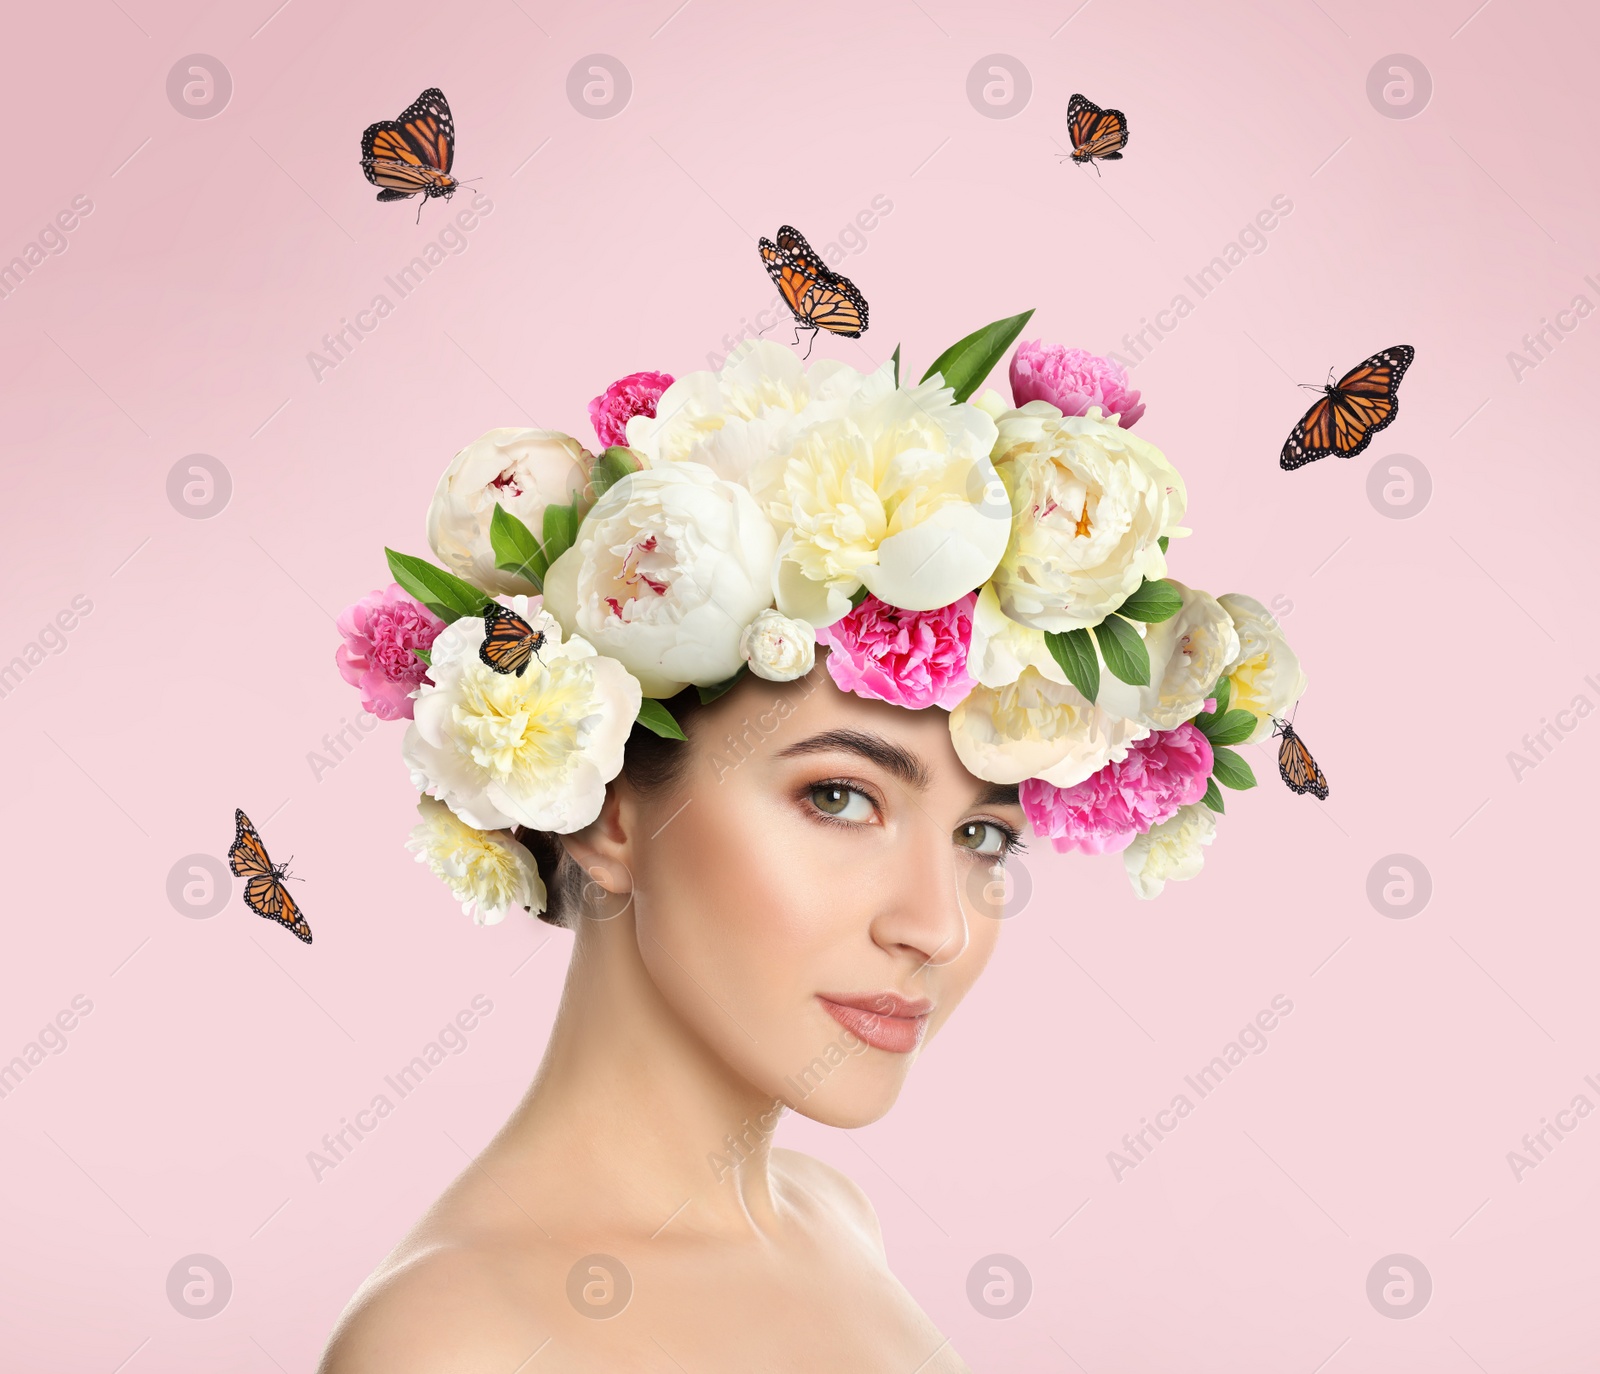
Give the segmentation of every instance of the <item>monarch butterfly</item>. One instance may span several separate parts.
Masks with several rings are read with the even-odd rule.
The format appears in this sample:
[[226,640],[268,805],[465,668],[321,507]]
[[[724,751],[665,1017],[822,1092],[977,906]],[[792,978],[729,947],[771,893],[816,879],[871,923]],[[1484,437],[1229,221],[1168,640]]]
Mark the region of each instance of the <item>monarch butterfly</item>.
[[441,90],[429,87],[394,121],[380,121],[368,126],[361,138],[361,164],[368,181],[382,188],[375,197],[380,201],[393,201],[420,194],[418,217],[428,197],[451,197],[461,184],[449,174],[453,164],[455,130],[449,106]]
[[1414,357],[1414,347],[1402,344],[1376,353],[1345,374],[1338,382],[1324,386],[1325,396],[1314,403],[1292,430],[1279,457],[1282,470],[1290,471],[1333,453],[1348,459],[1364,451],[1375,434],[1390,424],[1398,414],[1397,392],[1401,380]]
[[312,943],[312,931],[282,881],[287,875],[287,864],[273,864],[253,824],[241,809],[236,809],[236,838],[229,851],[229,866],[233,875],[247,877],[244,898],[248,906],[260,916],[278,922],[307,944]]
[[1069,156],[1078,164],[1091,164],[1096,160],[1120,160],[1129,140],[1126,116],[1119,110],[1103,110],[1081,94],[1074,94],[1068,103],[1068,130],[1074,151]]
[[1329,793],[1328,779],[1289,722],[1274,718],[1273,736],[1282,736],[1278,759],[1281,777],[1287,786],[1297,794],[1311,793],[1320,800],[1325,800]]
[[798,230],[786,224],[779,229],[776,244],[764,237],[759,240],[759,250],[764,266],[797,320],[795,343],[801,327],[810,328],[812,343],[820,329],[848,338],[858,338],[868,327],[868,304],[854,284],[825,265]]
[[538,650],[547,640],[544,632],[534,630],[529,623],[515,612],[497,603],[490,603],[484,610],[485,637],[479,649],[480,660],[498,673],[522,676],[531,657],[538,657]]

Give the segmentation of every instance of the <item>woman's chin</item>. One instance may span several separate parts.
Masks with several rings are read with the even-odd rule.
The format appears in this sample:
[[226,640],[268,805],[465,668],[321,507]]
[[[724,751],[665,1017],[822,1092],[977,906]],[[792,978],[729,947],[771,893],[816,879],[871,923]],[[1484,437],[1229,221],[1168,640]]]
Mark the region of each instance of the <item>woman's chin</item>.
[[803,1096],[795,1095],[791,1089],[783,1097],[793,1111],[821,1124],[841,1129],[854,1129],[874,1123],[888,1113],[897,1100],[906,1077],[902,1072],[878,1077],[873,1082],[868,1075],[860,1075],[858,1083],[830,1082]]

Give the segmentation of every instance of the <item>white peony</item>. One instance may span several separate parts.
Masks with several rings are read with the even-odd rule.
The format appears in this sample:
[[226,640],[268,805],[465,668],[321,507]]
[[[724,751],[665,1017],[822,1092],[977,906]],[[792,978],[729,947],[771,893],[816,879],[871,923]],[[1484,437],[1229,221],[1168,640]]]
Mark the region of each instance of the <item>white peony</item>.
[[422,820],[414,827],[405,846],[453,891],[466,913],[479,925],[499,924],[513,905],[536,914],[544,911],[548,896],[533,855],[509,830],[484,831],[463,824],[444,803],[423,795],[417,804]]
[[1013,619],[1041,630],[1061,631],[1093,627],[1138,588],[1143,578],[1163,578],[1167,564],[1158,538],[1188,533],[1178,526],[1186,507],[1185,484],[1158,448],[1103,417],[1098,406],[1082,417],[1067,417],[1047,402],[1033,401],[1000,417],[993,461],[1012,499],[1011,541],[993,578],[1002,608]]
[[575,544],[552,564],[545,577],[545,607],[572,633],[581,634],[605,654],[615,657],[638,679],[648,697],[669,697],[689,684],[712,685],[733,675],[741,666],[740,640],[745,626],[772,602],[772,569],[778,536],[748,490],[696,462],[678,462],[629,474],[608,489],[585,518]]
[[810,623],[791,619],[770,608],[761,612],[742,632],[739,648],[741,657],[749,664],[752,673],[767,680],[781,682],[792,681],[809,673],[814,665],[816,636]]
[[490,431],[455,455],[438,484],[427,514],[427,541],[443,565],[458,576],[494,595],[534,594],[539,590],[526,579],[497,569],[490,541],[490,522],[497,503],[526,524],[537,539],[542,537],[545,506],[566,504],[586,486],[594,458],[577,440],[556,432],[533,429],[498,428]]
[[444,802],[466,824],[480,830],[508,829],[516,825],[563,834],[580,829],[598,816],[607,783],[621,770],[624,747],[641,703],[640,685],[617,660],[599,654],[581,637],[564,638],[556,620],[527,597],[515,596],[504,602],[546,638],[521,675],[498,673],[479,660],[485,625],[481,617],[464,617],[449,624],[432,644],[430,674],[434,683],[420,686],[402,750],[417,789]]
[[1219,605],[1231,616],[1240,645],[1224,666],[1230,680],[1230,709],[1248,710],[1257,717],[1257,725],[1245,742],[1254,743],[1271,734],[1271,718],[1286,716],[1306,690],[1307,679],[1299,661],[1285,639],[1275,618],[1259,601],[1241,594],[1228,594],[1218,598]]
[[1166,882],[1191,879],[1201,872],[1204,861],[1203,847],[1214,842],[1216,831],[1216,814],[1202,803],[1182,806],[1175,815],[1134,838],[1121,857],[1137,897],[1150,900],[1160,894]]
[[1109,675],[1103,677],[1098,699],[1108,712],[1136,720],[1157,730],[1171,730],[1201,711],[1209,690],[1239,653],[1239,639],[1228,611],[1212,596],[1169,579],[1171,586],[1181,594],[1183,604],[1179,611],[1167,620],[1143,626],[1145,647],[1150,659],[1150,684],[1135,687]]

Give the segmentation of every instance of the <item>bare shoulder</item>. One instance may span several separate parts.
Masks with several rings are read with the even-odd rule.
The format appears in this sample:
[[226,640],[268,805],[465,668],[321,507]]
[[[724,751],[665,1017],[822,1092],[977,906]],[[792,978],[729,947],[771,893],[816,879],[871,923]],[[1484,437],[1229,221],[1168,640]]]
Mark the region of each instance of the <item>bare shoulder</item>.
[[441,1243],[390,1258],[356,1293],[336,1325],[317,1374],[503,1374],[527,1361],[552,1333],[554,1313],[542,1312],[515,1280],[526,1267],[481,1247]]
[[872,1204],[863,1190],[843,1172],[822,1161],[798,1151],[776,1148],[771,1152],[774,1167],[836,1214],[841,1220],[859,1230],[879,1255],[884,1251],[881,1227]]

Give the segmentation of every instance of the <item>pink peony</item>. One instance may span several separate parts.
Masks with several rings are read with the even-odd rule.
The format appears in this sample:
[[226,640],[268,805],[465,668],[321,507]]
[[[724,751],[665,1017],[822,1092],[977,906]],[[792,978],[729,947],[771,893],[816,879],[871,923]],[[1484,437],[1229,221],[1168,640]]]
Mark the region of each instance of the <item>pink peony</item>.
[[655,416],[658,400],[674,380],[669,374],[645,371],[629,375],[611,384],[602,395],[589,402],[589,414],[602,447],[627,446],[626,424],[635,415]]
[[817,643],[831,646],[826,666],[839,688],[915,710],[935,705],[948,710],[956,706],[975,684],[966,667],[976,593],[969,593],[952,604],[932,611],[916,612],[894,607],[869,594],[858,606],[836,623],[816,632]]
[[1009,367],[1014,404],[1019,407],[1033,400],[1043,400],[1057,407],[1066,416],[1084,416],[1091,406],[1100,406],[1104,415],[1118,415],[1120,427],[1131,428],[1146,410],[1138,391],[1130,389],[1128,374],[1121,365],[1083,350],[1026,341],[1018,345]]
[[1123,761],[1109,764],[1081,783],[1062,789],[1035,777],[1020,784],[1020,800],[1036,835],[1050,839],[1057,852],[1112,853],[1126,849],[1136,836],[1173,817],[1182,806],[1198,802],[1205,793],[1213,765],[1211,741],[1195,726],[1187,721],[1171,731],[1156,732],[1132,744]]
[[386,591],[376,591],[344,610],[337,619],[337,628],[346,640],[336,651],[336,663],[345,680],[361,689],[363,708],[383,720],[413,719],[413,704],[409,694],[427,678],[427,666],[410,651],[414,648],[428,651],[446,623],[408,595],[393,582]]

